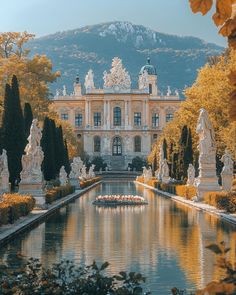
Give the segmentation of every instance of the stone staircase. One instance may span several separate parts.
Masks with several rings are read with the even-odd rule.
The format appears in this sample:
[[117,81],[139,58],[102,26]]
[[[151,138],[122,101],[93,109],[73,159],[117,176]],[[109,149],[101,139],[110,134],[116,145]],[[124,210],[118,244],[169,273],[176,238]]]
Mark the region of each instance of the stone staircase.
[[124,171],[128,168],[125,165],[125,157],[123,156],[112,156],[111,159],[110,164],[111,162],[111,170],[114,171]]

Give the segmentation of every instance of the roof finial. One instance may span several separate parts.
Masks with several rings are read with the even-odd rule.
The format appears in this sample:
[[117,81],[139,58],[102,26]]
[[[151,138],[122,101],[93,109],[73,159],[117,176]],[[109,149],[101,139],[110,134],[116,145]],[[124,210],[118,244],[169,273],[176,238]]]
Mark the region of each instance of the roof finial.
[[151,65],[150,64],[150,57],[148,57],[147,60],[147,64]]

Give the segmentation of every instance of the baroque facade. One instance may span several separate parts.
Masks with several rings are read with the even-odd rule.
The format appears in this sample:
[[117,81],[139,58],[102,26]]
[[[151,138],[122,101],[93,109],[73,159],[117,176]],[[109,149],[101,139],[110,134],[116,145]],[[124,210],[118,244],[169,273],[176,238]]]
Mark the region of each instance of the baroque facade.
[[59,115],[61,119],[66,120],[73,126],[78,140],[83,147],[85,152],[92,158],[96,156],[101,156],[112,170],[125,170],[135,156],[145,157],[150,153],[152,144],[159,136],[163,128],[173,117],[174,113],[180,106],[181,100],[177,91],[173,94],[168,86],[167,95],[160,95],[158,90],[157,81],[157,75],[155,67],[151,65],[149,58],[146,65],[141,68],[138,79],[138,89],[132,89],[130,76],[122,64],[122,60],[116,57],[112,60],[112,66],[109,73],[104,72],[104,84],[103,89],[96,88],[94,84],[94,75],[92,70],[89,70],[85,78],[84,88],[83,90],[78,76],[74,84],[74,92],[69,96],[64,85],[62,92],[58,90],[53,100],[53,108]]

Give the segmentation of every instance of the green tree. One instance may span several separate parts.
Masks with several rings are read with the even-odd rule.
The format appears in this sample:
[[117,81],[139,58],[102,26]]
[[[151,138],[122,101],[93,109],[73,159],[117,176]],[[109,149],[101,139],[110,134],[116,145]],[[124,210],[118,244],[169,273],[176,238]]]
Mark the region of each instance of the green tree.
[[33,117],[33,115],[30,103],[25,103],[24,106],[24,120],[25,134],[27,139],[30,133],[30,128],[32,123]]
[[186,172],[185,174],[186,168],[186,150],[188,139],[188,129],[187,125],[184,125],[182,129],[179,144],[179,163],[178,167],[179,171],[179,175],[180,179],[186,177]]
[[56,127],[56,138],[55,147],[56,149],[55,154],[56,168],[56,172],[58,175],[61,167],[66,165],[65,162],[65,148],[64,144],[63,135],[62,127],[60,126],[58,127]]
[[24,127],[24,120],[20,102],[20,98],[17,77],[14,75],[12,79],[11,87],[9,84],[6,84],[5,92],[3,117],[2,124],[2,136],[3,148],[6,149],[8,156],[8,165],[10,177],[9,178],[13,190],[16,180],[18,180],[22,169],[21,160],[23,154],[26,141]]
[[[188,135],[186,148],[184,156],[184,160],[185,168],[187,167],[187,170],[190,163],[193,164],[193,154],[192,139],[192,135],[190,127],[188,130]],[[187,171],[186,172],[187,174]]]
[[167,159],[167,142],[165,138],[164,137],[163,144],[163,149],[164,155],[164,159]]
[[55,160],[55,153],[54,140],[55,136],[51,121],[48,117],[45,117],[44,122],[42,134],[41,145],[42,149],[44,153],[44,159],[42,165],[42,170],[46,181],[51,181],[49,180],[55,179],[56,175]]
[[69,158],[69,154],[67,145],[67,141],[65,139],[64,142],[64,157],[63,155],[64,159],[64,163],[65,169],[68,175],[69,175],[70,171],[71,171]]

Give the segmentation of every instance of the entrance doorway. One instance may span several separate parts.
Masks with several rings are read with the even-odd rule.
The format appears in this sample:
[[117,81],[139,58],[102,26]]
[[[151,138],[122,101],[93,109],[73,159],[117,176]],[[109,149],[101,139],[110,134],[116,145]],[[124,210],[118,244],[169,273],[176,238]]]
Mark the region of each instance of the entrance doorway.
[[115,156],[121,156],[122,154],[122,142],[120,137],[116,137],[113,139],[112,154]]

